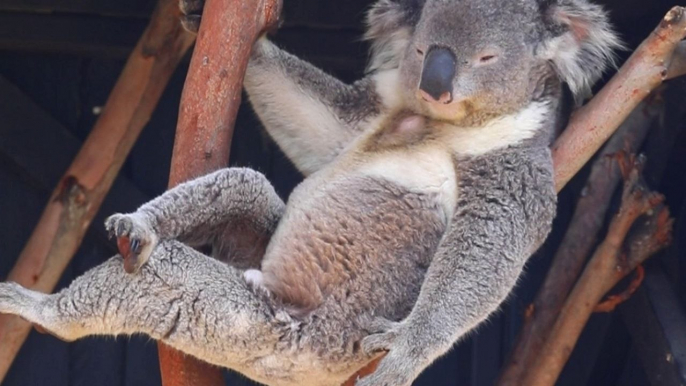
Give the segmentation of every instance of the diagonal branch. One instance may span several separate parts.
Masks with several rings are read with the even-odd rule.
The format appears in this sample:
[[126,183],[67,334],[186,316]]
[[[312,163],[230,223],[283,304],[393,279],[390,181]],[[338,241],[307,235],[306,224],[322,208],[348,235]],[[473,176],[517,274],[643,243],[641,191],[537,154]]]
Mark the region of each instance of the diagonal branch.
[[[86,231],[142,129],[148,121],[175,68],[193,41],[193,37],[183,32],[178,24],[178,12],[175,0],[161,0],[146,30],[131,54],[99,118],[81,149],[55,189],[37,225],[7,279],[32,289],[44,292],[51,292],[79,246]],[[14,316],[2,315],[0,319],[0,383],[31,329],[28,323]]]
[[583,189],[584,194],[579,198],[569,226],[558,248],[545,280],[528,311],[514,347],[498,382],[502,386],[518,385],[524,373],[538,357],[543,344],[563,306],[566,298],[580,274],[588,257],[597,243],[614,193],[620,185],[621,175],[615,156],[621,152],[635,153],[640,148],[651,126],[663,110],[662,98],[656,97],[639,105],[605,146],[592,166],[589,178]]
[[[622,149],[624,141],[630,145],[628,151],[633,153],[643,140],[635,136],[644,137],[651,121],[660,111],[654,98],[635,110],[638,103],[664,80],[680,75],[683,71],[686,45],[682,40],[686,34],[686,9],[676,6],[665,17],[658,27],[638,48],[610,82],[588,104],[577,111],[571,119],[570,124],[553,148],[556,170],[557,189],[561,189],[569,180],[580,169],[632,110],[634,115],[627,119],[619,133],[606,147],[593,168],[582,197],[579,201],[569,229],[557,253],[541,290],[527,315],[508,364],[502,374],[498,384],[504,386],[521,384],[523,374],[540,355],[541,348],[595,241],[619,178],[617,170],[613,170],[613,161],[606,156]],[[634,131],[632,136],[627,137],[625,130]]]
[[[686,36],[686,7],[674,7],[668,12],[659,25],[651,34],[636,50],[606,86],[587,104],[581,108],[573,115],[569,125],[552,148],[556,171],[556,188],[560,191],[569,181],[588,161],[643,99],[667,78],[669,67],[676,49],[679,48],[679,61],[683,59],[682,53],[683,45],[682,41]],[[678,74],[676,63],[672,74]]]

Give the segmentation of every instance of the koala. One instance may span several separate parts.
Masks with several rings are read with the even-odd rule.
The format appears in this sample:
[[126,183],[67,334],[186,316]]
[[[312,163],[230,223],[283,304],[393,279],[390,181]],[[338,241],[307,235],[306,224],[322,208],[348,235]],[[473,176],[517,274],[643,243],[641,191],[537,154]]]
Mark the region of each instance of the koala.
[[[584,0],[380,0],[369,10],[367,36],[372,46],[367,76],[348,86],[261,38],[254,47],[244,81],[251,103],[268,132],[306,177],[284,204],[262,174],[246,168],[227,168],[175,187],[132,213],[112,215],[105,226],[117,238],[120,254],[73,281],[70,286],[53,295],[37,293],[12,283],[0,283],[0,312],[15,314],[68,341],[91,335],[144,334],[212,364],[233,369],[263,384],[279,386],[340,385],[366,364],[385,353],[376,372],[356,381],[359,386],[408,386],[430,364],[498,308],[515,285],[526,262],[547,237],[555,214],[556,196],[549,144],[561,119],[562,88],[565,83],[577,98],[583,98],[612,60],[612,51],[621,45],[603,9]],[[186,28],[197,29],[203,1],[185,0],[181,2]],[[244,236],[250,240],[269,239],[266,250],[235,247],[234,240]],[[212,244],[214,259],[191,247]]]

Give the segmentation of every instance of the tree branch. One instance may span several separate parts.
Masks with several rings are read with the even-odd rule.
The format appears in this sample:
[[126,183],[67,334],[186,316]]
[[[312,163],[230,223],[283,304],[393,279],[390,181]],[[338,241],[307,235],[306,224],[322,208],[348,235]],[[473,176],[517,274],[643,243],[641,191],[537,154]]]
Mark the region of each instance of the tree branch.
[[[32,289],[44,292],[51,292],[79,246],[86,231],[142,129],[148,121],[172,73],[194,39],[182,31],[178,24],[178,14],[176,0],[161,0],[146,30],[131,54],[98,120],[84,144],[54,191],[37,225],[7,279]],[[2,315],[0,319],[0,383],[4,377],[30,330],[30,324],[14,316]]]
[[[277,23],[281,8],[281,0],[208,0],[205,5],[197,42],[191,62],[182,96],[172,159],[169,183],[170,187],[226,166],[228,162],[235,119],[240,104],[243,79],[253,44],[261,33]],[[224,384],[221,369],[184,355],[159,342],[159,356],[163,386],[219,386]]]
[[659,25],[651,34],[636,50],[609,83],[587,104],[581,108],[573,115],[569,125],[556,142],[552,149],[556,171],[556,186],[559,191],[588,161],[642,100],[667,78],[669,65],[677,47],[682,48],[681,42],[686,36],[686,8],[674,7],[668,12]]
[[[686,45],[682,40],[686,34],[686,13],[683,7],[674,7],[665,17],[657,28],[638,48],[610,82],[589,103],[574,114],[569,125],[553,147],[556,173],[556,184],[559,191],[572,178],[627,116],[629,111],[634,110],[633,114],[624,124],[617,136],[608,144],[593,168],[584,192],[578,203],[569,229],[555,257],[545,282],[534,303],[529,309],[514,349],[498,384],[508,386],[521,384],[523,374],[540,355],[540,351],[591,249],[595,243],[612,195],[619,181],[619,175],[608,155],[621,150],[624,143],[631,144],[627,150],[633,153],[640,144],[652,120],[659,112],[654,101],[635,109],[638,103],[664,80],[677,76],[681,73]],[[625,137],[625,130],[633,130],[641,139],[634,136]]]
[[[599,246],[567,300],[535,364],[528,368],[522,384],[534,386],[550,386],[554,385],[570,355],[582,331],[594,309],[603,296],[623,278],[654,253],[668,245],[671,240],[672,221],[669,217],[668,209],[662,205],[663,197],[656,193],[649,191],[640,177],[640,167],[634,167],[625,185],[620,210],[611,222],[607,236],[603,243]],[[628,236],[635,222],[641,215],[648,215],[648,220],[642,223]],[[624,251],[623,245],[628,245],[628,253]]]
[[593,165],[587,182],[578,201],[567,231],[557,250],[545,279],[533,303],[527,310],[524,322],[514,347],[498,382],[502,386],[513,386],[520,385],[522,376],[538,357],[541,349],[568,295],[581,272],[588,257],[597,243],[600,231],[604,223],[613,195],[621,181],[621,174],[616,160],[618,152],[636,153],[644,141],[651,126],[663,110],[664,106],[659,96],[641,103],[621,126],[600,153]]

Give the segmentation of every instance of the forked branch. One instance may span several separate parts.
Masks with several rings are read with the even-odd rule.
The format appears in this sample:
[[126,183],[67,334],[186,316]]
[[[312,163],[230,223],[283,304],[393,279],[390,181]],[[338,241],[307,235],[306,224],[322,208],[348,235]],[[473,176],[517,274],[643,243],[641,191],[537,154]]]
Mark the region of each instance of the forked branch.
[[[672,221],[669,216],[669,210],[662,204],[663,197],[647,188],[641,177],[640,161],[632,167],[624,187],[622,202],[619,212],[612,220],[606,238],[596,251],[567,300],[535,364],[528,368],[521,384],[536,386],[553,386],[569,357],[586,323],[603,296],[623,278],[654,253],[668,245],[671,240]],[[646,215],[645,221],[635,224],[640,217]]]

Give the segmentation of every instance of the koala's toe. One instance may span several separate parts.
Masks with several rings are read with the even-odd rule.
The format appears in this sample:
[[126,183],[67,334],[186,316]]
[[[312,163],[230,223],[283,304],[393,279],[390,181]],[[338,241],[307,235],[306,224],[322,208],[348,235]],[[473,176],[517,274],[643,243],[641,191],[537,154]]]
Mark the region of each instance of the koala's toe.
[[110,236],[119,237],[127,236],[131,233],[134,228],[133,220],[126,215],[120,214],[116,214],[111,216],[106,220],[105,225],[107,231],[109,232]]
[[179,0],[179,7],[181,11],[184,15],[193,15],[193,14],[197,15],[201,14],[204,6],[205,0]]

